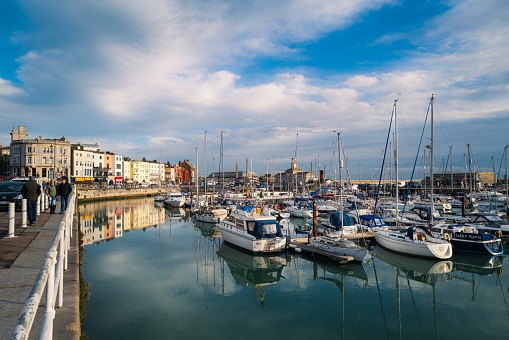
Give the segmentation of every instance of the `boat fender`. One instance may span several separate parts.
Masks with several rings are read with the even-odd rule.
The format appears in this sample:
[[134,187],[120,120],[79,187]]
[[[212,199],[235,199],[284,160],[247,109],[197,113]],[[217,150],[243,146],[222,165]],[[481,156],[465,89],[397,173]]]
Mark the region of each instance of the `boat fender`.
[[445,234],[444,235],[444,239],[449,242],[450,242],[451,238],[449,234],[447,233]]
[[302,249],[300,248],[295,248],[295,251],[298,253],[302,253]]
[[500,239],[502,236],[502,231],[500,230],[498,230],[497,235]]
[[427,241],[427,235],[423,233],[422,235],[422,239],[423,241]]
[[262,294],[263,292],[263,288],[261,287],[257,287],[256,290],[257,290],[257,294]]

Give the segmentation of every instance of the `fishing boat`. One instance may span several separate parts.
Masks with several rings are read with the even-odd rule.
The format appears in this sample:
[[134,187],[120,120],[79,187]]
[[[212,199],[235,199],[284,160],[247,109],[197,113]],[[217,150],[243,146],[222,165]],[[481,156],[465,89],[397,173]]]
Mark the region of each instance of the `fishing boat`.
[[256,212],[255,206],[247,206],[243,207],[238,207],[224,219],[218,222],[217,225],[220,230],[223,240],[232,245],[254,253],[264,253],[279,252],[285,249],[286,244],[286,240],[283,236],[280,226],[275,217],[262,215]]
[[441,224],[439,225],[435,225],[432,229],[432,235],[439,238],[442,238],[451,242],[454,252],[459,251],[484,254],[489,255],[503,255],[503,246],[500,237],[478,228],[474,225],[463,224],[450,225],[452,224]]

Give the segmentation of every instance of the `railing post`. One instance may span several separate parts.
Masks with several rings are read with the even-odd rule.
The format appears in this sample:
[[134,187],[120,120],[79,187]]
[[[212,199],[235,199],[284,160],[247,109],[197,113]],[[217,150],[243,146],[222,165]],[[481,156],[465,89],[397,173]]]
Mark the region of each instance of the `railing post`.
[[40,194],[37,200],[36,215],[38,216],[40,215],[41,207],[41,196]]
[[56,254],[54,251],[47,254],[47,256],[51,259],[51,263],[49,269],[48,278],[46,286],[46,307],[42,330],[40,337],[40,339],[52,339],[53,331],[53,322],[55,314],[54,303],[54,295],[55,273],[55,260]]
[[8,214],[8,237],[11,238],[15,237],[15,203],[9,203]]
[[58,293],[58,306],[60,309],[63,305],[63,274],[64,276],[63,270],[63,266],[60,264],[62,260],[63,261],[66,256],[67,251],[65,248],[65,233],[62,233],[60,239],[59,246],[58,267],[59,273],[58,278],[59,276],[59,283],[58,281],[59,286]]
[[26,228],[27,226],[27,199],[24,199],[24,197],[21,201],[21,227]]

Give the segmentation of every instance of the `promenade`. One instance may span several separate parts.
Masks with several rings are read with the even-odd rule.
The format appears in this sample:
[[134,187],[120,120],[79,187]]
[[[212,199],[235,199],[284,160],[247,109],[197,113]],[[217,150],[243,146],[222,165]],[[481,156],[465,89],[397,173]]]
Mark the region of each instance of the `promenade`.
[[[38,216],[35,226],[20,229],[21,219],[21,213],[16,211],[15,224],[15,238],[7,238],[8,230],[8,211],[0,211],[0,340],[10,339],[13,331],[26,301],[43,265],[47,253],[58,229],[61,220],[64,215],[58,214],[51,215],[48,210]],[[63,307],[56,310],[53,335],[54,339],[79,339],[80,332],[79,313],[79,259],[77,226],[76,218],[73,224],[73,234],[68,263],[68,270],[64,272],[64,294]],[[30,334],[30,339],[38,339],[41,331],[45,310],[46,294],[43,294]],[[58,203],[56,209],[60,208]]]

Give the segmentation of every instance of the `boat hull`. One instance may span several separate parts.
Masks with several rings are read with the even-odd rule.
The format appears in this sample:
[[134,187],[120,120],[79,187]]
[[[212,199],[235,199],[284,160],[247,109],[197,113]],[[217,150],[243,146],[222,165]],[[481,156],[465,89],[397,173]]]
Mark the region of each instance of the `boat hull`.
[[217,226],[221,233],[223,240],[229,244],[253,253],[274,253],[284,251],[286,244],[286,239],[283,237],[266,238],[258,239],[241,229],[224,222],[217,223]]
[[441,243],[437,243],[425,241],[415,241],[409,240],[404,237],[393,236],[396,234],[388,231],[375,231],[375,239],[379,245],[389,250],[407,255],[431,258],[448,259],[452,256],[452,249],[451,244],[447,242]]

